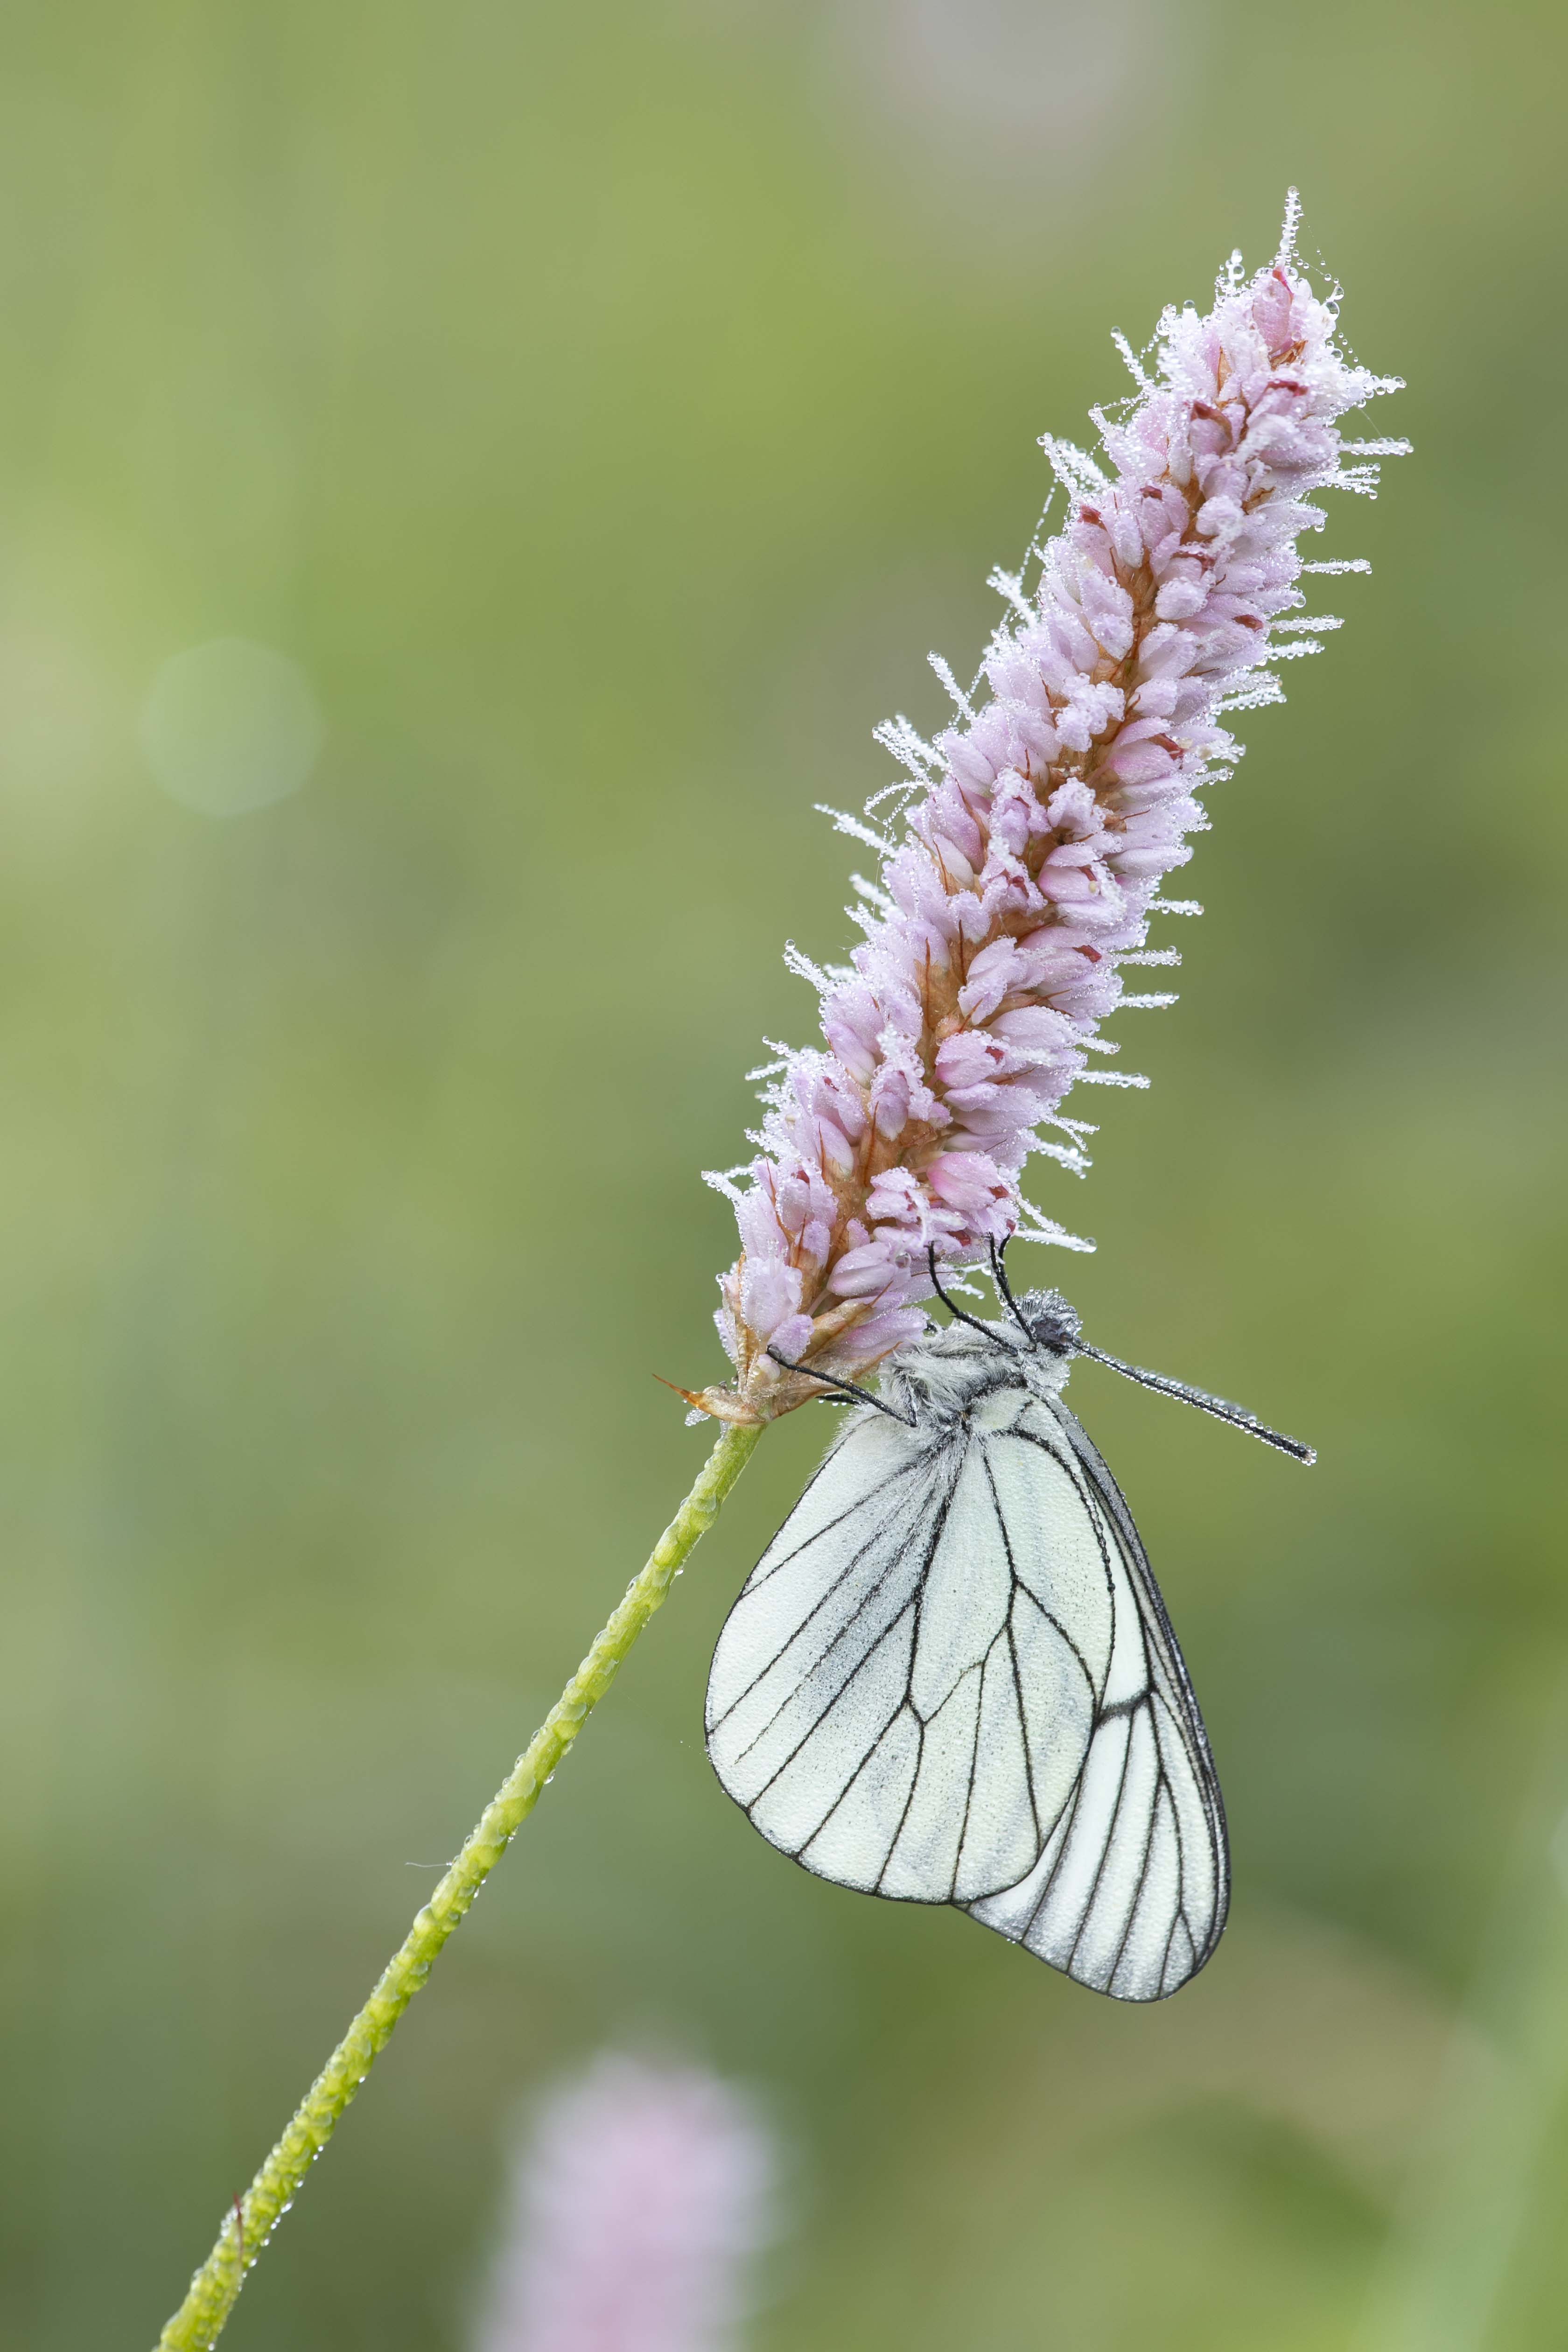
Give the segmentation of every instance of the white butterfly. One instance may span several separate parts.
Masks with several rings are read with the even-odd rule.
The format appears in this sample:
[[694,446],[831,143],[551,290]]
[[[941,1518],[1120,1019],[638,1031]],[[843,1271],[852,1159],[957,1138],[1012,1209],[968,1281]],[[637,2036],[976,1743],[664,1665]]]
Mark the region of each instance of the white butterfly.
[[1012,1324],[963,1317],[894,1358],[883,1374],[884,1402],[866,1395],[749,1580],[723,1627],[712,1663],[705,1716],[709,1752],[721,1784],[766,1839],[820,1877],[897,1900],[955,1905],[1089,1988],[1131,2001],[1162,1999],[1183,1986],[1211,1957],[1226,1920],[1230,1876],[1224,1807],[1203,1722],[1164,1606],[1127,1506],[1106,1465],[1062,1399],[1072,1356],[1082,1353],[1202,1407],[1310,1462],[1311,1451],[1265,1429],[1239,1408],[1102,1356],[1079,1338],[1077,1315],[1057,1293],[1011,1299]]

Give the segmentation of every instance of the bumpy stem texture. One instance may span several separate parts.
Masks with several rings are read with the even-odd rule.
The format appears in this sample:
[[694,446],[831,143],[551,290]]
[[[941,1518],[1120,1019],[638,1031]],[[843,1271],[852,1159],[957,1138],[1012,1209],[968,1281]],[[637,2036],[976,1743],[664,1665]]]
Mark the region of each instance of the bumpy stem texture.
[[663,1601],[678,1570],[712,1523],[758,1441],[759,1428],[726,1427],[684,1502],[540,1728],[488,1807],[244,2196],[226,2216],[215,2246],[160,2337],[158,2352],[204,2352],[216,2341],[248,2273],[437,1958],[572,1745],[588,1714],[605,1695],[625,1657]]

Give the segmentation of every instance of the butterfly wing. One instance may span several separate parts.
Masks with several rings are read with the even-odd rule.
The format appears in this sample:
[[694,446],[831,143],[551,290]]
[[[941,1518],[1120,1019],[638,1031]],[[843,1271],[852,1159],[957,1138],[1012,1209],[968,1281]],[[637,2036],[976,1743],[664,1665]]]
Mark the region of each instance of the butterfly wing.
[[[1099,1668],[1092,1727],[1082,1768],[1029,1873],[1006,1890],[967,1904],[972,1915],[1087,1986],[1129,2000],[1167,1997],[1200,1969],[1219,1941],[1228,1906],[1228,1858],[1223,1803],[1202,1718],[1160,1593],[1127,1506],[1108,1468],[1064,1403],[1032,1403],[1008,1429],[985,1439],[986,1456],[1004,1537],[1023,1585],[1071,1625],[1090,1624],[1094,1638],[1083,1643],[1087,1662]],[[1064,1583],[1063,1531],[1071,1528],[1078,1554],[1091,1547],[1106,1607],[1089,1611],[1073,1577]]]
[[907,1432],[881,1414],[858,1417],[833,1448],[743,1589],[721,1632],[710,1672],[706,1718],[709,1752],[722,1785],[765,1837],[816,1874],[893,1899],[952,1903],[1092,1989],[1140,2001],[1173,1992],[1207,1959],[1223,1927],[1228,1888],[1223,1807],[1197,1705],[1137,1532],[1110,1473],[1065,1406],[1033,1399],[1021,1388],[1000,1388],[973,1424]]
[[721,1783],[766,1838],[820,1876],[899,1900],[971,1903],[1014,1885],[1033,1867],[1073,1792],[1089,1750],[1096,1700],[1109,1665],[1111,1613],[1098,1548],[1081,1525],[1073,1562],[1082,1594],[1076,1633],[1063,1612],[1043,1608],[1016,1572],[983,1439],[965,1425],[906,1432],[882,1415],[865,1415],[845,1432],[749,1580],[720,1635],[706,1705],[709,1752]]

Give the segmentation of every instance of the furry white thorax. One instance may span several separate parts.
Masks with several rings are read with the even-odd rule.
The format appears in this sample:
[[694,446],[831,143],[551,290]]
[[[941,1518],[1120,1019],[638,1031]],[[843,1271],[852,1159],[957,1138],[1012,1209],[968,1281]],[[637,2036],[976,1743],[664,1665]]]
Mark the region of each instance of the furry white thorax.
[[1022,1391],[1043,1399],[1062,1393],[1068,1376],[1079,1319],[1058,1292],[1028,1292],[1018,1304],[1031,1328],[1047,1321],[1067,1344],[1053,1347],[1029,1338],[1012,1316],[985,1323],[983,1331],[959,1320],[930,1329],[925,1337],[899,1350],[882,1368],[879,1388],[893,1408],[928,1429],[952,1424],[996,1392]]

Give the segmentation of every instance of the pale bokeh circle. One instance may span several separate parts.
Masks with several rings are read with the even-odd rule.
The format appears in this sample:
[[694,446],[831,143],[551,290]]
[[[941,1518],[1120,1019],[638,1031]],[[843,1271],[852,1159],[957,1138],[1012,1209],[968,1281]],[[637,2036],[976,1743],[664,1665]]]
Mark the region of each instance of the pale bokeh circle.
[[310,779],[324,740],[324,724],[310,682],[298,663],[271,648],[242,638],[223,638],[188,648],[167,660],[155,675],[142,713],[139,730],[142,751],[160,786],[177,801],[206,815],[225,817],[258,808],[293,793]]

